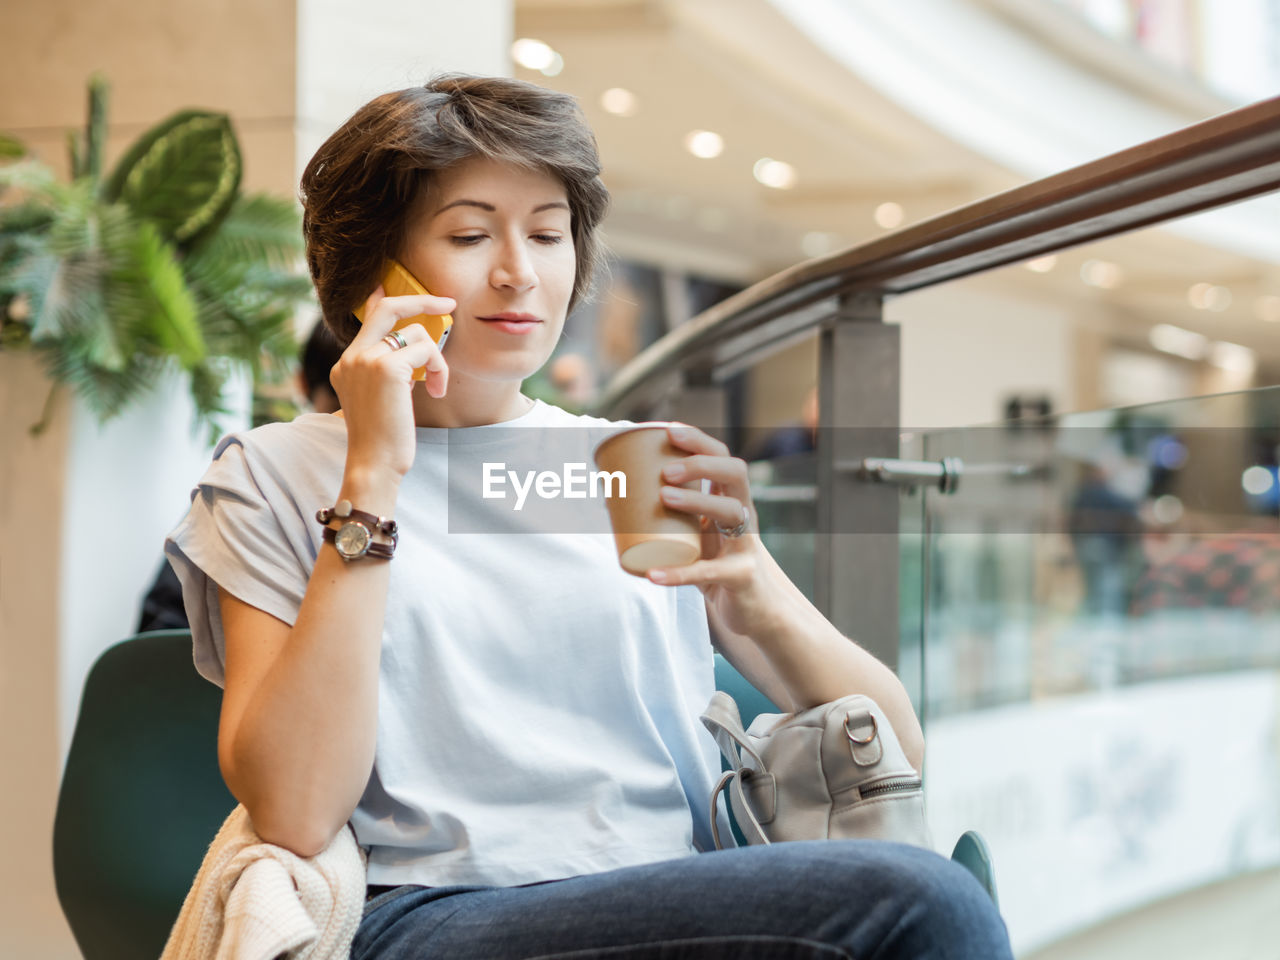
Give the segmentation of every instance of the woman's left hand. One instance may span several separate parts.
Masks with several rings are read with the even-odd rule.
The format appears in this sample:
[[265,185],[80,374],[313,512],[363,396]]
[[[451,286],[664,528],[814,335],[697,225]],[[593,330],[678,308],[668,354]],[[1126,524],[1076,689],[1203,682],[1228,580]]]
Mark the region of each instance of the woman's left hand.
[[[702,532],[702,558],[686,566],[656,568],[648,573],[651,581],[665,585],[698,585],[708,603],[730,629],[745,634],[778,617],[785,600],[774,575],[776,568],[760,540],[757,516],[752,503],[746,461],[731,455],[727,445],[693,426],[676,423],[667,429],[672,445],[691,454],[666,466],[663,471],[662,499],[668,508],[698,516]],[[710,492],[676,486],[692,480],[710,480]],[[742,532],[731,537],[727,532],[734,532],[745,522]]]

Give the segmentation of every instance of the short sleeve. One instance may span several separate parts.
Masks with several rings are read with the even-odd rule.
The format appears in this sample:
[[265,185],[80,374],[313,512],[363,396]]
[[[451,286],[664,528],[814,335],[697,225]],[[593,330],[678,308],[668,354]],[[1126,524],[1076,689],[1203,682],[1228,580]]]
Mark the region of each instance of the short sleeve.
[[225,644],[218,602],[218,587],[291,625],[296,619],[315,560],[314,539],[297,509],[289,502],[268,463],[255,463],[253,455],[235,436],[223,439],[207,472],[193,491],[191,505],[186,515],[165,541],[165,553],[182,586],[183,598],[193,637],[194,660],[198,673],[219,686],[225,686]]

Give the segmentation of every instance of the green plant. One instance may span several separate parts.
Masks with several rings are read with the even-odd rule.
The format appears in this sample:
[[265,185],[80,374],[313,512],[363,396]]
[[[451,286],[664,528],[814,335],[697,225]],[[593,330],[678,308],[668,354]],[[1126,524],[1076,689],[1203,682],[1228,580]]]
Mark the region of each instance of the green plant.
[[[188,372],[198,421],[216,439],[224,382],[238,364],[256,379],[277,379],[296,354],[290,324],[296,305],[310,297],[310,283],[297,267],[302,250],[300,219],[293,201],[240,192],[242,162],[237,140],[227,115],[197,110],[182,110],[153,127],[131,145],[108,176],[101,175],[107,124],[107,84],[96,75],[90,82],[88,118],[84,134],[68,133],[72,179],[66,184],[11,137],[0,136],[0,208],[0,349],[34,349],[53,381],[50,402],[62,384],[73,388],[104,423],[133,402],[176,367]],[[50,403],[46,410],[35,432],[47,425]]]

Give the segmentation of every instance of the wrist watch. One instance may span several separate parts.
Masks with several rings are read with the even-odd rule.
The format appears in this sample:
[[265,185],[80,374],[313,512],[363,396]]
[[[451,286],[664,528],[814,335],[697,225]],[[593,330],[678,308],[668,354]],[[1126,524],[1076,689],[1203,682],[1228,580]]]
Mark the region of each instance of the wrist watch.
[[333,544],[340,557],[345,561],[357,560],[366,556],[383,559],[390,559],[394,556],[395,543],[387,544],[374,541],[370,530],[365,524],[357,520],[348,520],[336,529],[326,526],[322,536],[325,541]]
[[[316,519],[325,526],[322,537],[325,541],[333,544],[340,557],[345,561],[357,560],[366,556],[383,559],[392,559],[398,540],[397,522],[388,518],[374,515],[354,508],[349,500],[342,500],[332,507],[317,510]],[[375,531],[390,538],[390,543],[379,542],[374,539]],[[335,519],[343,521],[336,529],[328,525]]]

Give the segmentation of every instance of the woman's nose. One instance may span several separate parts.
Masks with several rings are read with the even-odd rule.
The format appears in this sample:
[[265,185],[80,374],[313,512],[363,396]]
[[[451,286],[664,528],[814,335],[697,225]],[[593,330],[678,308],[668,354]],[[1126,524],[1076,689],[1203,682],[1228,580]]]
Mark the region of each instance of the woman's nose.
[[527,289],[537,284],[537,275],[528,252],[522,243],[504,244],[499,259],[493,268],[492,277],[494,285],[520,289]]

